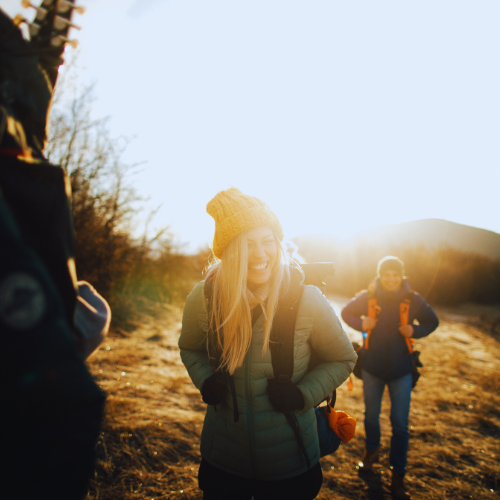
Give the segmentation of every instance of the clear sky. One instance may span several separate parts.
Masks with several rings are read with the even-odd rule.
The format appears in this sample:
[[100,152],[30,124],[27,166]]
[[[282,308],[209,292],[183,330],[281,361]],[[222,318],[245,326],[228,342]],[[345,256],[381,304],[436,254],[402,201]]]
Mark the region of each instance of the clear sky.
[[[376,225],[436,217],[500,232],[500,29],[500,2],[496,0],[345,1],[329,0],[86,0],[87,14],[73,18],[84,30],[72,33],[81,44],[81,81],[96,81],[94,117],[109,116],[112,135],[136,136],[123,158],[128,162],[147,162],[132,181],[142,195],[150,197],[149,207],[162,205],[154,222],[157,227],[167,225],[194,249],[210,240],[214,224],[205,211],[206,204],[219,190],[234,186],[267,202],[280,218],[287,236],[323,232],[341,236]],[[12,15],[22,10],[16,1],[0,0],[0,5]]]

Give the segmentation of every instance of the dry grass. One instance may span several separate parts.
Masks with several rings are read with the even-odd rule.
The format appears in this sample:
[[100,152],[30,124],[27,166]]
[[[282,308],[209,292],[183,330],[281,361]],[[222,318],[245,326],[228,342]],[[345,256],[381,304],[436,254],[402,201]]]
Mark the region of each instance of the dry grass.
[[[91,371],[108,394],[104,431],[98,445],[98,465],[95,479],[91,482],[88,500],[202,499],[197,486],[197,472],[200,459],[199,444],[205,406],[180,362],[177,343],[180,326],[180,310],[169,308],[161,321],[150,319],[132,336],[112,335],[90,360]],[[490,333],[470,324],[467,317],[454,310],[452,315],[449,311],[440,311],[441,325],[437,332],[419,342],[424,366],[421,378],[413,394],[410,422],[408,489],[413,499],[490,499],[499,497],[500,481],[500,380],[498,366],[500,343]],[[344,499],[390,499],[390,473],[388,459],[390,431],[388,394],[384,395],[381,423],[383,433],[381,458],[371,475],[361,475],[356,468],[364,447],[362,383],[356,379],[351,393],[344,384],[338,392],[337,409],[346,410],[358,419],[357,437],[331,456],[323,458],[324,483],[317,500]],[[342,302],[332,299],[337,310]]]

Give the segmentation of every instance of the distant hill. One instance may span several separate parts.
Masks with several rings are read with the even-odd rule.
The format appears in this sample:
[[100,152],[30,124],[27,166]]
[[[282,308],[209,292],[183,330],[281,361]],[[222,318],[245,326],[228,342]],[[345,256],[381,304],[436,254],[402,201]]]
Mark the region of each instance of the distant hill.
[[294,238],[294,242],[298,245],[300,254],[302,248],[314,249],[314,258],[322,260],[321,255],[324,251],[328,252],[332,247],[345,250],[363,243],[372,247],[383,247],[407,244],[414,246],[422,245],[432,249],[446,247],[487,256],[494,259],[500,259],[500,234],[487,230],[460,224],[440,219],[425,219],[396,224],[374,227],[357,234],[348,240],[340,242],[332,235],[324,234],[307,235]]
[[433,304],[456,305],[469,302],[479,304],[500,304],[500,234],[485,230],[438,219],[427,219],[398,224],[381,226],[365,230],[346,241],[339,240],[329,234],[300,236],[292,240],[297,244],[299,254],[308,262],[332,262],[336,270],[334,275],[325,278],[327,293],[336,294],[348,297],[367,287],[374,279],[378,261],[386,255],[397,255],[405,264],[405,275],[409,277],[412,288],[420,293]]

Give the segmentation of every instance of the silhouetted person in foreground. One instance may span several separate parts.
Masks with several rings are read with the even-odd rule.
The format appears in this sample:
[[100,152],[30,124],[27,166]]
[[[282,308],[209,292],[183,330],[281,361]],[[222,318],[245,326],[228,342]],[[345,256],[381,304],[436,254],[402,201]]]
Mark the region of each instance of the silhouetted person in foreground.
[[[8,500],[81,500],[86,496],[88,479],[94,474],[95,447],[99,434],[105,397],[88,372],[84,360],[97,346],[107,332],[111,315],[107,304],[87,283],[77,282],[73,257],[73,236],[69,197],[69,182],[63,170],[48,163],[42,153],[46,137],[45,125],[64,45],[52,47],[51,38],[59,33],[43,22],[39,34],[29,42],[23,39],[19,27],[0,9],[0,379],[1,424],[0,429],[0,498]],[[55,2],[48,15],[54,16]]]
[[[209,270],[205,281],[198,283],[187,298],[179,343],[182,359],[193,382],[200,390],[204,402],[208,405],[201,438],[202,460],[199,471],[199,486],[204,491],[204,500],[260,500],[269,499],[310,500],[316,497],[322,483],[318,429],[315,407],[325,396],[343,383],[352,371],[356,355],[329,302],[314,285],[305,286],[301,295],[293,305],[297,307],[297,314],[289,344],[293,358],[293,375],[284,379],[275,377],[272,361],[271,329],[279,303],[300,288],[303,276],[299,268],[292,266],[281,243],[283,232],[278,219],[260,199],[243,194],[236,187],[220,192],[207,204],[207,212],[215,218],[213,252],[217,259]],[[318,355],[321,364],[307,371],[313,350]],[[297,436],[289,420],[296,423]]]
[[391,401],[391,415],[392,434],[390,452],[390,465],[392,469],[392,490],[398,500],[408,498],[404,484],[404,477],[407,466],[407,453],[409,441],[408,422],[412,389],[418,376],[415,364],[419,359],[412,354],[412,339],[417,339],[427,336],[438,327],[438,318],[422,296],[410,290],[409,282],[404,276],[404,263],[396,257],[387,256],[378,263],[376,279],[369,289],[359,294],[346,305],[342,312],[342,317],[349,326],[363,333],[364,341],[363,349],[358,353],[362,369],[365,409],[365,451],[359,467],[360,472],[370,472],[379,455],[381,437],[379,419],[382,397],[387,384]]

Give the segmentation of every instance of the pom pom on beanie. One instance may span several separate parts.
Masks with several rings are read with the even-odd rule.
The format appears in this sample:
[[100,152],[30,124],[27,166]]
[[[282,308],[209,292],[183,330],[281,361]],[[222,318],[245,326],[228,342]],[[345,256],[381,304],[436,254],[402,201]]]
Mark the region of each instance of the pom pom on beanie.
[[377,276],[381,278],[381,275],[387,271],[391,270],[395,271],[403,277],[404,277],[405,273],[404,265],[403,261],[398,258],[394,256],[387,256],[379,261],[377,268]]
[[220,192],[207,204],[206,211],[215,219],[215,231],[212,249],[214,254],[217,258],[221,258],[224,249],[231,240],[237,235],[249,229],[264,226],[272,229],[281,242],[284,236],[280,222],[276,216],[263,201],[255,197],[243,194],[238,188],[231,188]]

